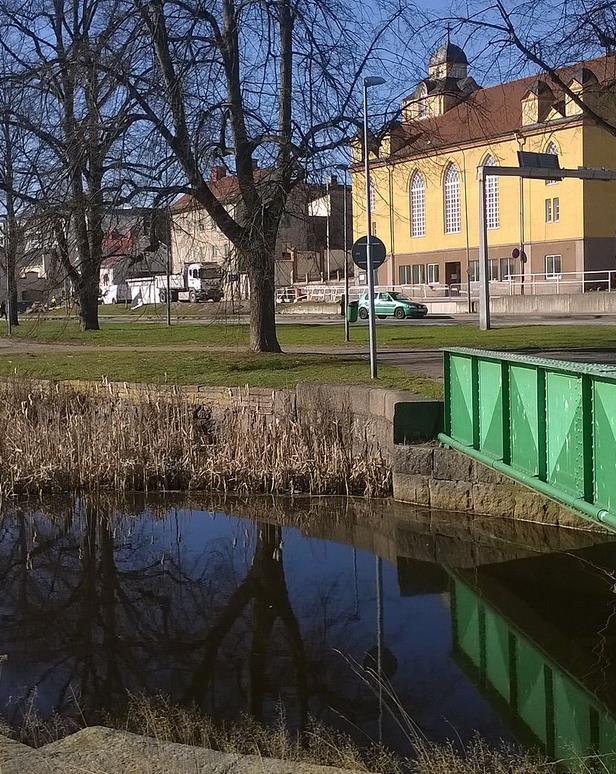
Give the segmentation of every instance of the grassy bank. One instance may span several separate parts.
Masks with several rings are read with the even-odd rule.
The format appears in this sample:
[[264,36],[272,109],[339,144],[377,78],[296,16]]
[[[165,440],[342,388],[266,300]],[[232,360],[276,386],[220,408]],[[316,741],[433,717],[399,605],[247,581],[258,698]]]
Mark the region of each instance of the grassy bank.
[[0,357],[0,375],[55,380],[102,380],[150,383],[198,384],[212,386],[246,386],[280,388],[292,387],[301,382],[332,384],[367,384],[378,387],[408,390],[436,399],[442,398],[442,385],[430,378],[408,372],[391,365],[382,365],[376,383],[371,381],[367,362],[353,357],[336,357],[301,355],[259,355],[220,353],[208,355],[197,352],[130,352],[101,350],[100,352],[57,352],[7,355]]
[[[501,746],[494,747],[478,739],[465,749],[455,748],[450,744],[434,744],[427,742],[416,731],[410,732],[415,754],[411,759],[403,759],[384,747],[366,742],[360,747],[349,736],[311,718],[302,736],[290,731],[283,715],[273,727],[264,726],[248,716],[237,722],[216,722],[196,708],[174,704],[164,697],[130,697],[125,714],[104,718],[105,726],[155,739],[160,743],[175,743],[227,753],[283,760],[293,764],[308,764],[333,767],[374,774],[540,774],[556,774],[563,771],[561,766],[549,763],[538,755]],[[15,737],[32,747],[41,748],[79,730],[86,722],[56,716],[45,721],[32,712],[15,733],[8,727],[0,727],[6,735]],[[581,761],[569,769],[582,774],[591,770]],[[104,774],[98,768],[89,770],[93,774]]]
[[[526,325],[502,327],[483,332],[472,324],[432,325],[410,321],[404,325],[378,325],[378,345],[386,347],[419,348],[431,349],[452,346],[463,346],[502,349],[545,348],[565,349],[595,347],[616,348],[616,327],[603,325]],[[47,321],[25,320],[15,332],[16,337],[52,343],[85,343],[100,346],[133,346],[137,345],[160,346],[175,346],[186,345],[244,347],[248,344],[248,327],[243,324],[217,322],[175,324],[170,327],[158,322],[131,322],[106,323],[99,332],[82,332],[75,321]],[[278,327],[279,339],[283,347],[302,346],[345,346],[341,324],[285,324]],[[351,347],[366,343],[368,339],[367,325],[356,325],[351,328]]]
[[12,380],[0,384],[0,423],[4,429],[0,437],[0,496],[104,489],[122,491],[173,490],[210,490],[244,493],[295,493],[388,495],[391,487],[390,471],[379,452],[354,438],[352,415],[329,410],[326,393],[316,393],[314,406],[289,422],[277,423],[249,408],[215,412],[207,406],[197,408],[178,397],[153,394],[130,400],[111,395],[103,386],[97,394],[88,395]]

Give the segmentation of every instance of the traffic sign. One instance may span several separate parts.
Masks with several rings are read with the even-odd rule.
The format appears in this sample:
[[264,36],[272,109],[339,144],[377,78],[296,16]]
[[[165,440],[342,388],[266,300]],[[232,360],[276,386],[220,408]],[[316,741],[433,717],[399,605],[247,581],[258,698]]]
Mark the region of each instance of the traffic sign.
[[[367,248],[368,238],[364,236],[357,240],[353,244],[351,253],[353,261],[359,268],[365,271],[367,270]],[[377,269],[384,263],[386,255],[386,248],[384,243],[377,236],[370,236],[370,246],[373,269]]]

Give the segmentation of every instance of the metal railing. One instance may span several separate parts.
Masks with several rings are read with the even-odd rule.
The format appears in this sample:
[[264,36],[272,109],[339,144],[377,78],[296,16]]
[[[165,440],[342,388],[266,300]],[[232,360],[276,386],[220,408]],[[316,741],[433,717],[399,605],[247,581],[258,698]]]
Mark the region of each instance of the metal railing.
[[[449,285],[439,284],[418,284],[414,285],[384,284],[375,286],[376,292],[396,291],[416,300],[439,301],[447,301],[468,297],[468,288],[467,284],[454,283]],[[339,302],[344,292],[344,284],[331,283],[326,285],[316,284],[296,285],[291,288],[278,288],[277,295],[281,301],[306,300],[316,302]],[[350,285],[350,299],[356,299],[363,293],[367,291],[367,285]],[[497,286],[493,292],[494,296],[508,294],[508,283],[496,283]],[[471,298],[478,298],[478,283],[474,282],[471,285]]]
[[551,274],[541,273],[533,273],[508,275],[504,280],[509,286],[509,295],[521,294],[523,288],[529,295],[579,293],[593,291],[602,291],[609,292],[616,289],[616,270],[594,270],[592,271],[584,271],[564,272]]
[[444,351],[445,399],[445,432],[438,437],[441,441],[579,512],[616,530],[616,367],[580,364],[479,350],[452,349]]
[[[523,292],[529,295],[556,294],[571,294],[594,291],[610,292],[616,289],[616,270],[592,270],[594,271],[562,272],[557,274],[533,273],[506,275],[502,280],[494,279],[490,280],[490,297],[511,295],[519,295]],[[418,300],[433,301],[449,301],[456,298],[468,298],[469,290],[471,299],[477,299],[479,295],[479,282],[474,280],[470,282],[443,284],[439,283],[399,284],[383,284],[376,287],[377,291],[397,291]],[[296,298],[317,302],[338,302],[344,291],[344,285],[340,282],[328,283],[297,283],[291,288],[279,288],[278,293],[281,297],[284,293],[289,301],[292,290]],[[350,296],[353,300],[368,289],[365,285],[351,284]]]

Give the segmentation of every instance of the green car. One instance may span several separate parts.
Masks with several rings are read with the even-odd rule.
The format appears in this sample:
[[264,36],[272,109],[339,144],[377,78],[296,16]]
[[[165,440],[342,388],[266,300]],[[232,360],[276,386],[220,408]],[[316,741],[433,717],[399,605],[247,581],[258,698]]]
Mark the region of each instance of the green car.
[[[406,297],[401,293],[392,291],[380,291],[375,294],[375,313],[377,317],[382,318],[392,316],[398,319],[411,318],[422,318],[426,317],[428,310],[427,306],[416,302]],[[358,306],[358,314],[361,319],[368,319],[369,313],[368,293],[365,292],[360,295]]]

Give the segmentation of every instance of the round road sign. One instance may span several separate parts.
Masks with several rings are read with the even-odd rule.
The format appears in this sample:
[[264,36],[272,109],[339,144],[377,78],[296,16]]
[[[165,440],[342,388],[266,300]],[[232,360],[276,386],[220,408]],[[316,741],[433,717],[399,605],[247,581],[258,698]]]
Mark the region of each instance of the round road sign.
[[[368,238],[365,236],[356,240],[352,247],[352,258],[355,264],[361,269],[367,271],[367,246]],[[377,236],[370,236],[370,244],[372,263],[374,269],[379,268],[385,260],[386,254],[386,248],[384,243]]]

